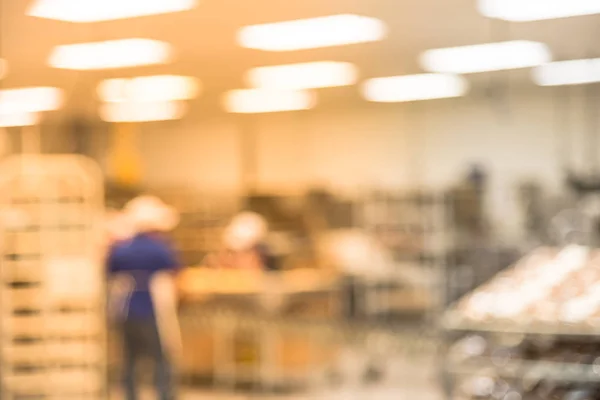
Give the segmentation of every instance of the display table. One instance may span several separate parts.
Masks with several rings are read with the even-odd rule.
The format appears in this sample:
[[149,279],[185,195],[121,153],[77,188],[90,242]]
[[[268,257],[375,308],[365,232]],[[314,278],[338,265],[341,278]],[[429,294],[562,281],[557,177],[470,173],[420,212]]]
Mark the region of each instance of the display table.
[[[183,350],[183,356],[180,361],[179,372],[184,378],[213,378],[216,385],[230,387],[238,383],[251,383],[266,387],[294,386],[299,387],[309,385],[315,375],[331,364],[335,358],[336,348],[321,334],[313,334],[313,330],[306,331],[297,325],[292,326],[283,320],[327,321],[337,316],[338,308],[337,282],[334,277],[311,270],[300,270],[277,273],[264,273],[260,271],[198,268],[186,268],[178,275],[178,283],[181,301],[180,316]],[[120,364],[119,338],[113,334],[111,358],[114,364]]]
[[[291,384],[304,385],[312,372],[333,359],[332,349],[309,336],[284,327],[277,319],[285,315],[301,318],[320,319],[333,318],[337,313],[336,279],[312,270],[300,270],[266,274],[261,271],[196,268],[188,268],[179,275],[179,283],[182,305],[182,331],[184,350],[181,373],[195,375],[212,375],[221,385],[232,385],[238,382],[258,382],[262,385],[274,386]],[[227,310],[221,316],[214,310]],[[205,320],[206,324],[198,324],[199,320]]]

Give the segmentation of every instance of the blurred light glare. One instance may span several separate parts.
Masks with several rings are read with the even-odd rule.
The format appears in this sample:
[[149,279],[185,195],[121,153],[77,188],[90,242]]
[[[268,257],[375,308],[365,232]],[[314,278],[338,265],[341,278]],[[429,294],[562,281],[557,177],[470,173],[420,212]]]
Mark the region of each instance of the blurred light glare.
[[227,111],[233,113],[265,113],[304,110],[312,108],[316,105],[316,94],[306,91],[287,91],[254,89],[248,89],[246,90],[234,90],[227,93],[224,98],[224,105]]
[[247,84],[254,87],[278,90],[298,90],[320,88],[346,86],[355,84],[358,79],[358,70],[354,64],[344,62],[324,61],[319,62],[315,62],[274,66],[260,67],[252,69],[246,74],[246,80]]
[[36,0],[28,11],[28,15],[41,18],[80,23],[86,23],[122,19],[183,11],[192,9],[198,4],[197,0],[105,0],[99,1],[77,0]]
[[0,115],[17,115],[55,110],[61,108],[63,101],[63,92],[61,89],[52,87],[27,87],[25,88],[19,88],[0,90]]
[[600,58],[596,59],[588,59],[554,62],[536,67],[532,72],[533,79],[536,84],[542,86],[578,85],[583,84],[596,83],[600,82]]
[[140,122],[161,121],[181,119],[187,110],[186,104],[182,102],[143,102],[139,103],[135,102],[129,102],[127,103],[111,103],[103,104],[100,108],[100,116],[104,121],[113,122]]
[[267,224],[264,218],[258,214],[250,212],[245,212],[235,216],[225,231],[224,242],[230,249],[237,250],[244,250],[252,247],[265,236],[268,229]]
[[534,21],[554,19],[596,14],[600,13],[600,1],[596,0],[488,0],[479,0],[478,3],[479,12],[486,17],[516,22]]
[[420,60],[422,66],[426,71],[442,73],[472,73],[518,69],[538,66],[550,62],[552,57],[551,53],[547,45],[537,42],[516,40],[512,41],[457,47],[428,50],[421,55]]
[[95,70],[121,68],[168,63],[172,57],[172,48],[168,43],[149,39],[132,38],[118,40],[57,46],[53,50],[49,60],[49,65],[56,68],[76,70]]
[[381,21],[374,18],[348,14],[342,14],[315,18],[258,25],[244,27],[238,31],[238,42],[242,47],[267,51],[289,51],[329,47],[377,41],[381,40],[386,36],[387,30],[386,25]]
[[21,113],[17,114],[6,114],[0,115],[0,127],[13,127],[32,126],[37,124],[39,120],[39,114],[35,113]]
[[97,90],[99,98],[104,102],[158,102],[184,100],[188,100],[196,97],[200,90],[200,86],[198,80],[192,77],[171,75],[157,75],[132,78],[109,79],[101,82],[98,86]]
[[362,94],[368,101],[377,102],[404,102],[435,99],[461,97],[468,91],[469,86],[465,78],[456,75],[438,74],[417,74],[419,75],[395,76],[369,79],[362,85]]

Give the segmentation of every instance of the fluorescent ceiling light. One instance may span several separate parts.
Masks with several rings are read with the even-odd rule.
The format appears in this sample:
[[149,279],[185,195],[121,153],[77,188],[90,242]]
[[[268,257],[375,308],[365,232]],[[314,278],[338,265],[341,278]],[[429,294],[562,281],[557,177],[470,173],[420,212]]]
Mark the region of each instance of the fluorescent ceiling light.
[[20,88],[0,90],[0,115],[8,115],[30,113],[34,113],[55,110],[61,107],[63,102],[63,90],[52,87],[29,87],[27,88]]
[[96,0],[92,1],[86,0],[36,0],[28,11],[28,15],[42,18],[79,23],[105,21],[160,14],[176,12],[188,10],[193,8],[197,5],[197,0]]
[[536,83],[541,86],[549,86],[572,85],[595,83],[600,82],[600,58],[596,59],[591,59],[564,61],[551,63],[539,66],[532,71],[533,78]]
[[254,87],[281,90],[295,90],[319,88],[345,86],[355,84],[358,78],[358,70],[354,64],[343,62],[323,61],[325,62],[316,62],[275,66],[262,67],[251,69],[246,75],[247,84]]
[[383,22],[374,18],[348,14],[342,14],[315,18],[273,23],[243,27],[238,32],[238,42],[242,47],[267,51],[291,51],[362,43],[382,40],[386,36],[387,28]]
[[49,59],[50,66],[57,68],[77,70],[95,70],[121,68],[166,63],[172,58],[172,48],[168,43],[147,39],[132,38],[128,39],[56,46]]
[[227,93],[224,98],[224,104],[227,111],[233,113],[264,113],[303,110],[313,108],[316,104],[316,97],[314,93],[307,91],[278,91],[258,89],[250,89],[246,90],[234,90]]
[[140,122],[161,121],[179,119],[184,115],[187,110],[186,104],[182,102],[157,102],[153,103],[147,102],[140,103],[133,102],[129,103],[111,103],[103,104],[100,108],[100,116],[104,121],[113,122]]
[[149,76],[132,78],[110,79],[102,81],[98,86],[97,91],[100,99],[104,102],[158,102],[182,100],[188,100],[196,97],[200,89],[199,81],[193,77],[170,75],[157,75],[155,76]]
[[510,41],[495,43],[429,50],[423,53],[420,59],[422,67],[429,72],[456,73],[471,73],[517,69],[537,66],[551,61],[551,52],[545,44],[531,41]]
[[28,126],[32,126],[37,124],[40,116],[36,113],[20,113],[18,114],[10,114],[0,115],[0,127],[13,127]]
[[363,95],[367,100],[375,102],[403,102],[434,99],[459,97],[464,95],[468,90],[468,84],[465,78],[456,75],[436,74],[420,74],[418,75],[396,76],[370,79],[365,82],[362,88]]
[[600,13],[600,1],[596,0],[478,0],[478,6],[480,13],[486,17],[518,22],[545,20],[596,14]]

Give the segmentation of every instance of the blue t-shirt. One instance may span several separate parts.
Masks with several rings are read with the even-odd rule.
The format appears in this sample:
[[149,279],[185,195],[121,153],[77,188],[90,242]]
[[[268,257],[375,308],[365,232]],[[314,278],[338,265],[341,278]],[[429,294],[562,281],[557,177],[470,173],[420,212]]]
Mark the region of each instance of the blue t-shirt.
[[156,237],[146,234],[139,234],[131,240],[115,244],[110,250],[108,258],[108,269],[111,274],[124,273],[132,277],[135,285],[125,311],[128,319],[143,319],[154,318],[154,310],[150,292],[150,280],[156,272],[173,271],[178,268],[177,258],[174,251],[168,243]]

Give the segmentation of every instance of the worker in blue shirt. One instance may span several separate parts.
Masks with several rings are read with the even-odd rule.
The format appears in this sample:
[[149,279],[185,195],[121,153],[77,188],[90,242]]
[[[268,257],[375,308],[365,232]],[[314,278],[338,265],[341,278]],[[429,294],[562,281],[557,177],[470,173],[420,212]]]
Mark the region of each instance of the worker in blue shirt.
[[156,291],[153,283],[158,276],[167,277],[173,282],[173,273],[178,267],[177,257],[168,242],[162,236],[162,232],[172,229],[177,223],[176,213],[154,197],[141,197],[133,200],[126,206],[125,213],[135,228],[135,233],[129,239],[116,241],[111,247],[108,257],[109,274],[113,279],[127,282],[126,289],[119,292],[119,307],[116,313],[116,319],[122,335],[123,351],[123,384],[127,400],[138,400],[136,386],[136,366],[141,357],[148,356],[153,361],[155,370],[155,386],[160,400],[172,400],[174,395],[169,348],[169,338],[165,337],[165,324],[176,325],[175,306],[166,311],[172,315],[171,319],[160,318],[164,313],[157,298],[166,298]]

